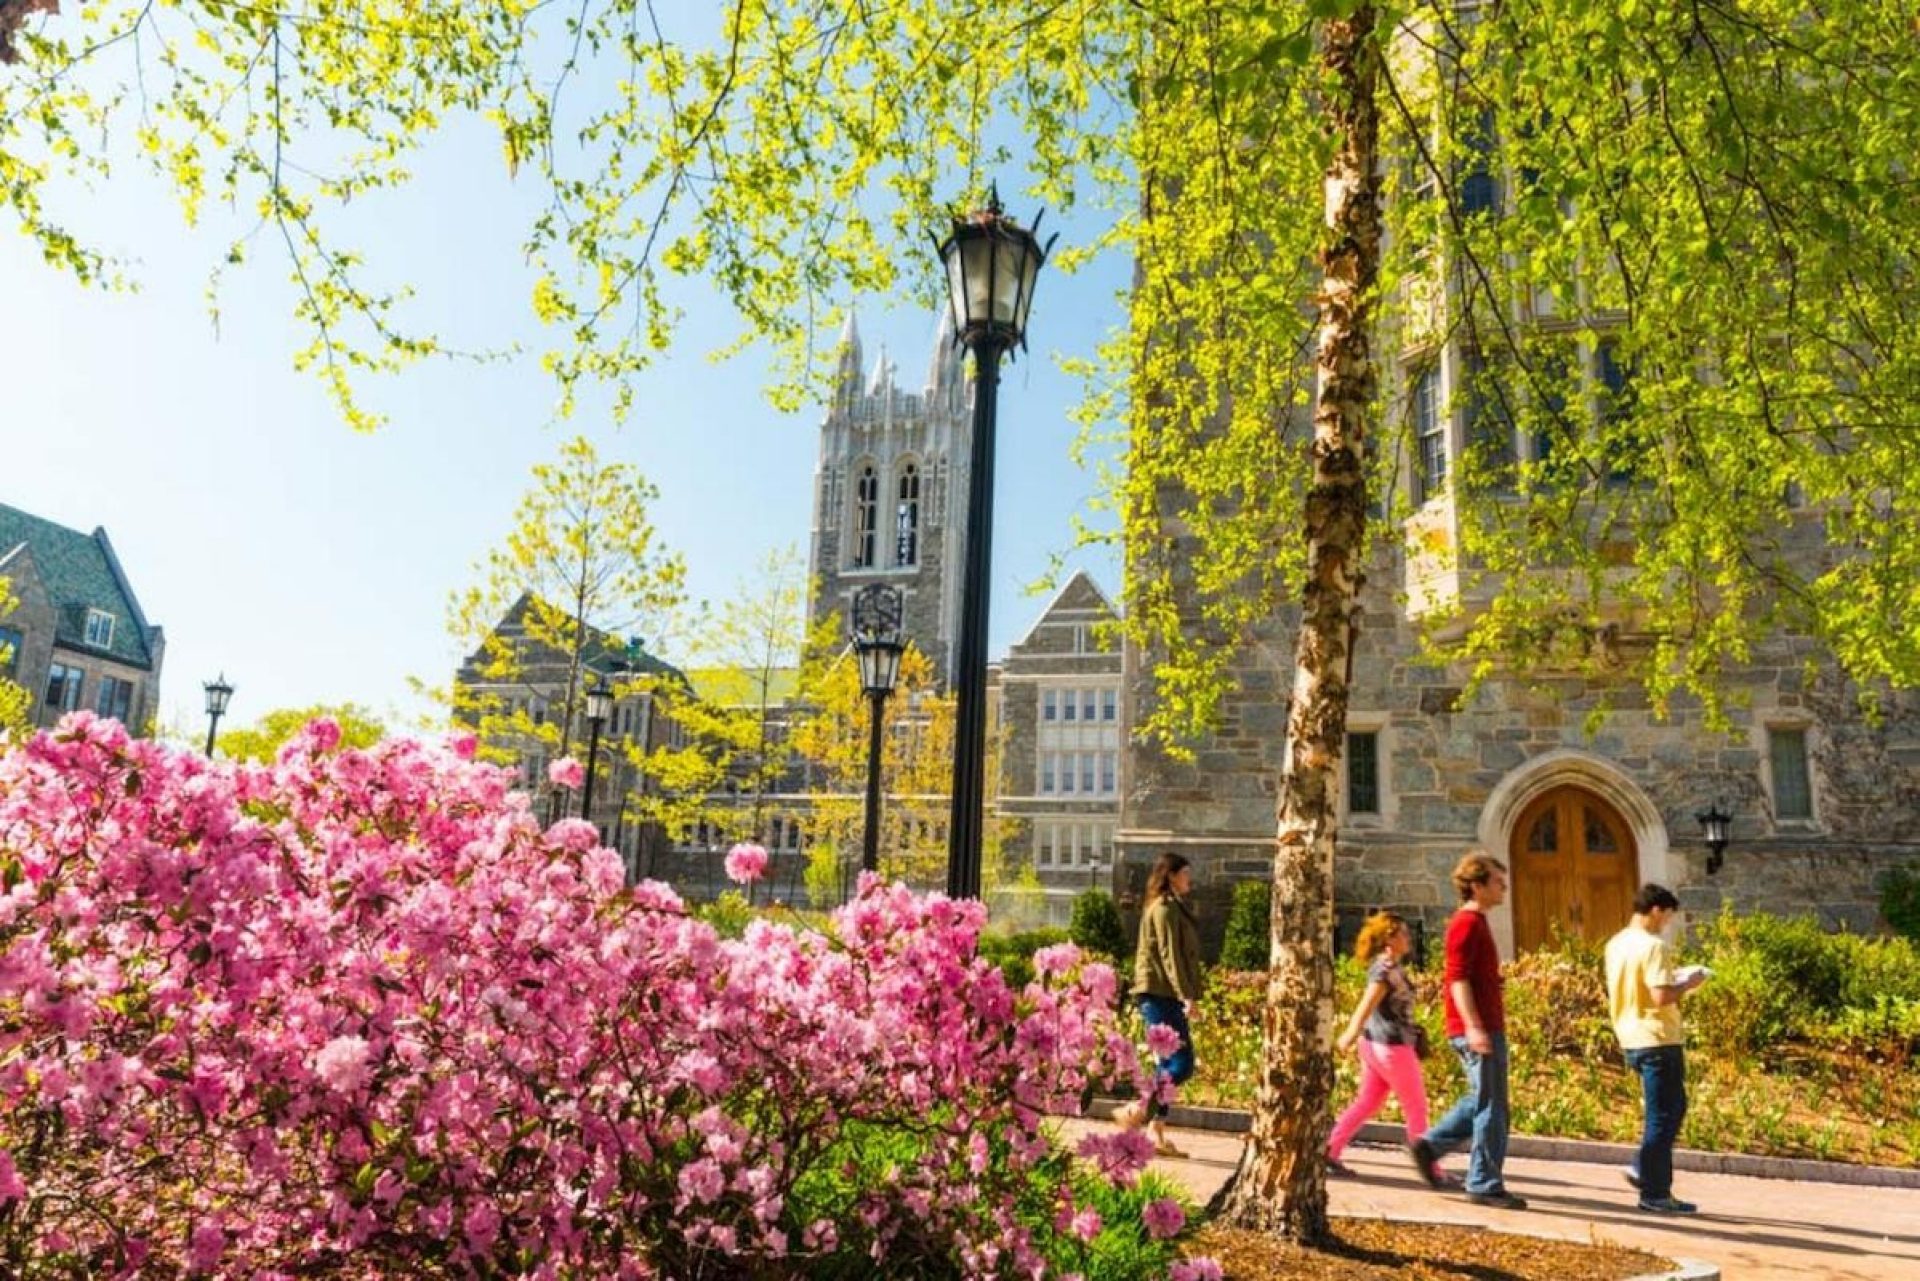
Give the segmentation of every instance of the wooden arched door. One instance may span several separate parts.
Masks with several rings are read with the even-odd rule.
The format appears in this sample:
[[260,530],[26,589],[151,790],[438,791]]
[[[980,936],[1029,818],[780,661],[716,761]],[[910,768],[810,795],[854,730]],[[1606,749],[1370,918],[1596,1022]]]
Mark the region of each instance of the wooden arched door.
[[1555,930],[1594,943],[1603,942],[1628,922],[1637,882],[1637,850],[1630,830],[1616,809],[1594,793],[1577,786],[1559,786],[1538,797],[1523,810],[1510,838],[1511,902],[1516,950],[1528,950],[1551,943]]

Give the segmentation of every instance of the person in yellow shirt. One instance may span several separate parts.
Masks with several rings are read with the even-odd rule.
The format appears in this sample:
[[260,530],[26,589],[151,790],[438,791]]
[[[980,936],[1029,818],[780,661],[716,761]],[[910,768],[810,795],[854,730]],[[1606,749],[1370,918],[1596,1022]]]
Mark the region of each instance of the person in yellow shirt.
[[1632,921],[1609,940],[1605,950],[1605,970],[1609,1012],[1627,1064],[1642,1080],[1645,1116],[1641,1146],[1626,1179],[1640,1192],[1639,1208],[1652,1214],[1694,1214],[1698,1206],[1672,1196],[1673,1150],[1687,1110],[1681,999],[1707,978],[1704,969],[1676,970],[1663,934],[1679,910],[1678,898],[1664,886],[1648,883],[1636,893]]

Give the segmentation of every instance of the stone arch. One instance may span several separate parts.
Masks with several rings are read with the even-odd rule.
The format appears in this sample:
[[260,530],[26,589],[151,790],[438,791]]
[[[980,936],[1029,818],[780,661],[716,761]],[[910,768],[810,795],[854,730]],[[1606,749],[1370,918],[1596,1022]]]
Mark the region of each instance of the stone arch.
[[[1569,785],[1584,787],[1608,802],[1630,827],[1637,847],[1639,880],[1671,884],[1668,835],[1663,818],[1643,789],[1613,761],[1578,749],[1558,749],[1530,759],[1508,773],[1493,789],[1482,809],[1476,834],[1480,848],[1504,860],[1514,826],[1529,803],[1552,788]],[[1511,958],[1515,949],[1511,911],[1505,904],[1488,918],[1503,956]]]

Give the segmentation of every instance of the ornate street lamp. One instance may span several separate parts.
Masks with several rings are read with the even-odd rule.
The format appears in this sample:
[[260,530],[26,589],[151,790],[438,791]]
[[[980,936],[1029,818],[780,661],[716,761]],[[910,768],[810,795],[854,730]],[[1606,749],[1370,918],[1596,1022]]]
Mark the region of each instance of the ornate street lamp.
[[210,757],[214,754],[217,724],[226,711],[233,692],[233,686],[225,681],[223,672],[213,681],[204,683],[205,707],[209,720],[209,727],[206,741],[205,754]]
[[977,898],[980,892],[985,769],[986,671],[997,389],[1000,361],[1016,348],[1024,349],[1034,281],[1054,240],[1041,244],[1035,234],[1005,216],[995,188],[985,207],[954,219],[950,236],[938,246],[948,280],[956,341],[973,353],[973,413],[959,639],[955,676],[956,736],[949,832],[948,894],[956,898]]
[[1722,867],[1724,860],[1724,851],[1729,843],[1732,815],[1722,811],[1717,798],[1707,812],[1695,816],[1702,826],[1704,839],[1709,851],[1706,868],[1709,875],[1716,874]]
[[602,726],[612,715],[614,700],[613,692],[598,674],[592,675],[585,696],[585,708],[589,729],[589,751],[584,782],[582,805],[582,817],[592,822],[591,802],[593,794],[598,744]]
[[891,585],[876,583],[862,588],[855,596],[852,608],[852,642],[857,654],[863,689],[870,701],[870,728],[862,869],[877,872],[881,797],[883,707],[896,685],[904,646],[902,593]]

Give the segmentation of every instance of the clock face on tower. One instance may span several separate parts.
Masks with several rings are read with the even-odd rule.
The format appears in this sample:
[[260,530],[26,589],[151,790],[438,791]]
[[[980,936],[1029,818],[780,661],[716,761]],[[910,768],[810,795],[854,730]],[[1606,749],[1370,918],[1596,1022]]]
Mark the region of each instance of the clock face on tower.
[[886,584],[870,584],[855,594],[852,609],[853,633],[861,637],[896,637],[901,633],[904,620],[904,596],[898,589]]

